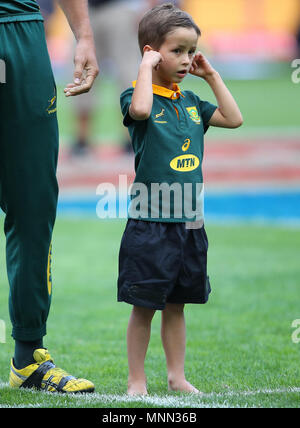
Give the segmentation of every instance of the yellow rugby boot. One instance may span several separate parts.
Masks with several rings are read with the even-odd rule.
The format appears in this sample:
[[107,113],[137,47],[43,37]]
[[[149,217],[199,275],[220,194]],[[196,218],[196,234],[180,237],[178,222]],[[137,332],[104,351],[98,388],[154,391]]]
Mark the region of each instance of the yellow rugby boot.
[[71,393],[94,392],[94,384],[87,380],[80,378],[78,379],[61,369],[56,367],[47,349],[36,349],[33,354],[33,357],[36,362],[19,370],[14,367],[13,358],[11,361],[11,366],[10,370],[9,383],[12,388],[30,388],[52,392]]

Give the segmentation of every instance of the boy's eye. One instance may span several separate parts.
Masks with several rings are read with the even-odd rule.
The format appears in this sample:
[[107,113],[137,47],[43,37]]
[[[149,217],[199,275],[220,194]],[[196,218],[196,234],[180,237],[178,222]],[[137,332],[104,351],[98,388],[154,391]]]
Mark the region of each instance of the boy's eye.
[[[177,48],[173,50],[174,53],[179,54],[183,51],[179,48]],[[192,56],[193,55],[195,54],[195,50],[193,49],[189,51],[188,54]]]

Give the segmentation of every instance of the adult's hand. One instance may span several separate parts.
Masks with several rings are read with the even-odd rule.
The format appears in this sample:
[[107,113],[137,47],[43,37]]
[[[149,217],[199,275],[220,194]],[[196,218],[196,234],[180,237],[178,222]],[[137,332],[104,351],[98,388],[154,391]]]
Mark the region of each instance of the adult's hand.
[[94,81],[96,78],[99,72],[95,51],[94,43],[93,39],[86,38],[84,39],[80,39],[77,43],[74,59],[74,82],[68,84],[64,90],[66,96],[75,96],[89,91],[93,85]]
[[89,18],[87,0],[58,0],[61,6],[77,41],[77,43],[74,60],[75,69],[74,70],[74,81],[66,86],[64,91],[67,96],[73,96],[88,92],[91,88],[99,72],[95,51],[94,40]]

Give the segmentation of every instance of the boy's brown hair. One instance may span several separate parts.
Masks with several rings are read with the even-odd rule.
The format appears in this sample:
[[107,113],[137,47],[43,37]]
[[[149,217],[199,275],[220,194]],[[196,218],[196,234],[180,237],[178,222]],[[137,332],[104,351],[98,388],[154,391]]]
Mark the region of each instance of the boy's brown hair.
[[149,45],[153,48],[158,50],[165,40],[167,34],[180,27],[190,28],[194,28],[198,36],[201,36],[201,31],[192,18],[188,13],[183,11],[176,7],[171,3],[164,3],[164,4],[154,7],[145,14],[139,24],[138,37],[139,45],[142,55],[143,53],[143,49],[145,45]]

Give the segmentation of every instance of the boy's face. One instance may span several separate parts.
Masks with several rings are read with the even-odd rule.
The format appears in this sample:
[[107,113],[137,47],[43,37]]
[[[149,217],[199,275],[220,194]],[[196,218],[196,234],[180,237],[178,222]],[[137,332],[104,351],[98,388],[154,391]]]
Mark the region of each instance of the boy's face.
[[188,73],[192,63],[193,57],[196,51],[198,39],[198,36],[194,28],[189,28],[181,27],[167,34],[164,42],[158,50],[163,57],[163,61],[159,66],[155,73],[155,77],[159,80],[161,85],[167,86],[171,87],[173,83],[180,83]]

